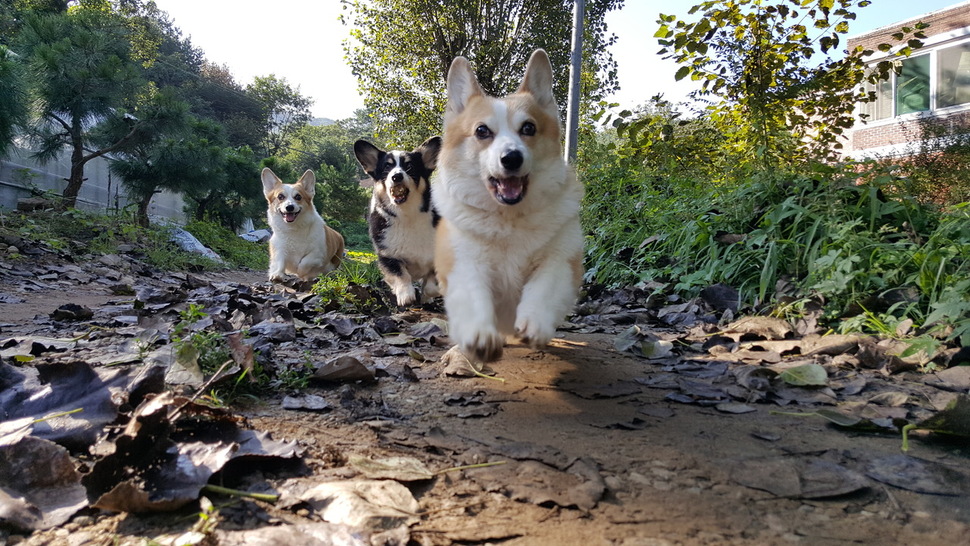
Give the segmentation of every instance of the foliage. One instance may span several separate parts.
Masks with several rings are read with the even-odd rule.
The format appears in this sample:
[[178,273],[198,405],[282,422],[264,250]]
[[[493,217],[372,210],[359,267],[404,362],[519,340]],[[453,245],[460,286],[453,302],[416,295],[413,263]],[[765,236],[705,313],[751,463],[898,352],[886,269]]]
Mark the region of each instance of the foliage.
[[256,77],[253,83],[247,86],[246,93],[261,104],[263,109],[263,122],[265,126],[265,138],[263,142],[267,155],[273,156],[278,155],[284,150],[286,143],[294,131],[306,124],[311,118],[309,108],[312,103],[311,99],[300,95],[298,88],[294,88],[283,78],[279,78],[272,74],[264,77]]
[[129,0],[118,4],[119,11],[123,14],[131,34],[133,56],[141,62],[144,75],[155,87],[173,89],[178,100],[188,103],[191,113],[198,117],[215,121],[223,125],[230,146],[234,148],[245,146],[256,149],[264,141],[267,130],[264,105],[258,98],[247,94],[245,89],[235,81],[228,68],[207,62],[202,51],[192,45],[166,13],[160,10],[155,3]]
[[[465,56],[470,60],[485,91],[494,95],[503,95],[518,88],[529,55],[537,48],[545,48],[554,66],[564,70],[569,66],[573,0],[493,0],[486,2],[462,0],[356,0],[347,4],[348,13],[341,20],[350,27],[351,39],[344,42],[344,49],[366,104],[373,112],[379,134],[394,148],[420,142],[438,132],[445,104],[444,85],[449,66],[456,56]],[[580,94],[587,105],[594,104],[617,88],[616,65],[607,49],[616,39],[607,29],[604,20],[607,13],[622,6],[622,0],[587,0],[584,30],[583,86]],[[566,104],[568,78],[557,78],[555,92],[560,107]]]
[[244,267],[256,270],[264,270],[268,268],[268,246],[264,243],[256,243],[243,239],[222,225],[213,222],[196,220],[186,224],[185,229],[194,235],[203,244],[217,253],[233,267]]
[[212,184],[220,170],[223,154],[223,148],[219,139],[219,125],[187,117],[185,127],[167,134],[156,133],[137,145],[117,154],[119,158],[110,164],[110,169],[121,178],[130,198],[137,204],[136,218],[141,225],[148,226],[148,209],[152,197],[163,190],[168,190],[176,193],[201,186]]
[[[962,135],[942,137],[944,131],[924,123],[920,147],[910,160],[842,164],[831,160],[839,147],[838,136],[854,122],[850,114],[856,103],[874,98],[857,90],[890,74],[893,55],[868,71],[861,59],[871,52],[856,48],[843,59],[812,64],[817,54],[833,51],[855,16],[850,9],[869,5],[869,1],[791,0],[770,5],[754,0],[704,2],[691,11],[700,17],[692,24],[662,15],[657,35],[667,54],[681,64],[676,77],[702,81],[694,97],[708,106],[691,120],[657,97],[640,110],[599,118],[608,128],[597,134],[585,134],[578,167],[588,189],[581,218],[587,235],[587,280],[616,286],[635,284],[692,297],[711,284],[722,282],[739,289],[745,313],[771,311],[788,317],[823,303],[823,324],[846,331],[861,330],[908,340],[907,354],[934,353],[945,342],[970,343],[970,227],[966,203],[940,210],[932,201],[947,202],[928,190],[947,185],[951,203],[964,199],[966,144]],[[906,56],[919,46],[923,23],[894,32],[893,39],[905,43],[894,52],[888,43],[876,47],[883,52]]]
[[227,67],[204,62],[196,86],[197,101],[193,103],[193,110],[200,115],[219,121],[225,128],[230,146],[247,147],[251,149],[261,149],[266,133],[265,121],[262,103],[245,92],[244,88],[235,81]]
[[122,178],[130,196],[138,205],[136,216],[142,225],[148,225],[148,206],[153,195],[164,189],[181,194],[186,198],[188,215],[198,220],[209,217],[232,229],[239,229],[246,219],[258,216],[262,213],[263,201],[254,154],[247,147],[235,148],[229,147],[223,127],[215,121],[188,116],[185,125],[166,134],[161,133],[122,154],[111,166],[111,170]]
[[[31,90],[38,106],[35,130],[39,140],[38,159],[53,160],[65,147],[71,150],[71,172],[63,194],[66,206],[73,206],[84,182],[84,166],[88,161],[134,144],[180,119],[182,110],[146,83],[139,64],[132,54],[131,33],[123,16],[106,8],[106,2],[81,3],[65,13],[28,16],[20,35],[20,49],[31,71]],[[126,126],[128,130],[116,141],[96,143],[91,130],[106,124]]]
[[[670,15],[661,15],[656,35],[665,55],[679,63],[676,79],[690,78],[702,83],[694,98],[715,97],[722,100],[709,103],[708,116],[730,141],[725,148],[741,167],[754,165],[762,169],[794,165],[809,158],[827,159],[842,145],[843,132],[853,125],[855,104],[876,98],[862,88],[862,82],[874,83],[888,78],[894,67],[893,57],[907,56],[922,44],[924,24],[920,23],[894,34],[893,41],[906,43],[895,51],[892,44],[879,44],[876,49],[893,54],[872,67],[867,67],[864,59],[875,52],[859,46],[835,61],[828,55],[837,48],[856,16],[852,9],[869,6],[871,0],[786,0],[771,4],[756,0],[711,0],[693,7],[689,13],[700,17],[689,23]],[[820,64],[812,64],[818,54],[827,55]]]
[[885,160],[899,166],[906,175],[902,182],[906,183],[905,191],[924,201],[947,205],[953,205],[964,202],[970,201],[970,128],[956,123],[929,118],[921,118],[916,122],[919,129],[917,134],[909,135],[910,140],[900,157]]
[[321,307],[357,312],[373,311],[381,306],[380,302],[367,287],[373,286],[380,282],[381,274],[375,263],[376,257],[373,253],[349,251],[338,269],[320,278],[311,289],[312,293],[321,297]]
[[187,209],[193,219],[199,220],[208,219],[219,223],[230,230],[239,231],[247,221],[265,216],[265,202],[259,177],[259,170],[255,155],[251,149],[244,146],[237,148],[228,148],[224,150],[222,170],[216,184],[209,184],[190,188],[183,193],[188,203]]
[[27,121],[27,101],[24,77],[21,64],[16,55],[4,45],[0,45],[0,156],[3,156],[13,141],[17,129]]
[[368,224],[364,220],[359,220],[355,222],[342,223],[338,226],[331,226],[338,230],[345,240],[345,246],[349,252],[353,251],[366,253],[371,252],[373,247],[369,234]]
[[200,322],[207,317],[202,306],[191,302],[187,308],[179,313],[180,320],[173,326],[172,341],[173,347],[178,354],[183,354],[189,351],[197,355],[197,361],[202,372],[208,375],[216,373],[225,362],[231,359],[229,347],[224,335],[214,331],[209,331],[197,327]]
[[[587,280],[615,285],[649,282],[692,297],[707,285],[722,282],[738,288],[748,310],[764,310],[797,297],[824,301],[827,321],[847,321],[845,326],[880,333],[879,324],[897,324],[906,318],[944,338],[970,343],[970,297],[970,209],[965,203],[944,212],[899,190],[908,186],[895,168],[869,162],[860,164],[817,165],[801,173],[756,173],[746,180],[723,186],[701,185],[667,178],[668,183],[677,184],[678,193],[659,191],[651,172],[638,172],[619,163],[584,170],[590,192],[583,216],[587,239]],[[776,292],[780,280],[797,288],[797,293]]]
[[281,156],[281,160],[291,167],[295,173],[301,173],[308,169],[314,171],[318,182],[315,200],[318,210],[325,218],[335,220],[339,225],[361,221],[365,216],[369,195],[359,185],[360,176],[358,164],[352,152],[355,139],[359,137],[351,132],[341,123],[322,126],[314,126],[306,125],[294,132],[286,147],[287,152]]
[[[164,270],[201,270],[214,269],[222,266],[200,255],[182,250],[172,243],[171,228],[159,226],[142,227],[133,222],[130,214],[125,213],[108,215],[89,212],[76,209],[39,211],[28,213],[13,211],[4,213],[0,233],[13,235],[74,256],[84,256],[88,254],[110,254],[119,252],[122,245],[134,248],[133,252],[149,265]],[[265,249],[259,249],[246,263],[266,254]]]
[[[211,321],[205,321],[209,316],[202,305],[190,303],[187,308],[179,313],[179,321],[173,326],[172,339],[173,347],[180,358],[197,361],[201,371],[207,376],[216,375],[226,362],[231,362],[232,355],[225,333],[216,330]],[[257,359],[253,361],[252,369],[241,371],[232,382],[222,382],[223,385],[209,392],[203,399],[220,406],[228,405],[243,397],[257,396],[269,388],[276,390],[305,389],[308,385],[314,370],[311,362],[309,358],[300,365],[287,365],[280,363],[271,373],[264,369]]]

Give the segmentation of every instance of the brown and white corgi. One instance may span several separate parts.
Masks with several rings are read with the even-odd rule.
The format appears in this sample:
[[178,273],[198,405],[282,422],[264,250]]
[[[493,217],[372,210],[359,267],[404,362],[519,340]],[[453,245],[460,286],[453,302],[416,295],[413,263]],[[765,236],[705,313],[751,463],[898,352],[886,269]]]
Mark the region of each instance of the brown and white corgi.
[[435,262],[449,323],[449,337],[466,357],[482,362],[500,358],[507,335],[514,335],[535,348],[549,343],[559,323],[574,305],[582,279],[583,238],[579,217],[583,187],[564,160],[561,147],[559,111],[552,91],[553,73],[547,54],[540,48],[530,57],[521,86],[515,93],[499,98],[486,95],[465,58],[455,58],[446,79],[448,100],[444,118],[443,143],[438,162],[438,175],[433,194],[433,202],[442,219],[437,230]]
[[427,140],[412,152],[398,151],[385,151],[364,140],[355,141],[354,148],[356,158],[374,184],[368,217],[369,234],[378,258],[377,262],[385,281],[393,290],[398,306],[410,305],[416,301],[415,280],[422,284],[422,299],[440,296],[436,281],[434,267],[434,234],[439,218],[432,206],[430,177],[435,167],[442,138],[435,136]]
[[315,174],[308,169],[295,184],[285,184],[268,168],[263,168],[261,177],[264,193],[268,204],[267,217],[272,233],[269,243],[270,254],[269,281],[280,282],[286,274],[296,275],[304,282],[336,269],[339,265],[344,254],[344,239],[339,233],[327,226],[313,204],[315,189]]

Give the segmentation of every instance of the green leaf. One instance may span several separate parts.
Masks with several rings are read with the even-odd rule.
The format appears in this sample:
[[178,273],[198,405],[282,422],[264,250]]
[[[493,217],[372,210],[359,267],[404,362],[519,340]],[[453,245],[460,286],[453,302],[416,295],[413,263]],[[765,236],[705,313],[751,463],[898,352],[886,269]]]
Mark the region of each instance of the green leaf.
[[815,364],[806,364],[784,370],[779,376],[786,383],[793,386],[825,386],[827,383],[827,373],[821,365]]
[[685,78],[687,75],[691,73],[691,67],[687,66],[681,66],[678,70],[675,75],[675,80],[679,81]]

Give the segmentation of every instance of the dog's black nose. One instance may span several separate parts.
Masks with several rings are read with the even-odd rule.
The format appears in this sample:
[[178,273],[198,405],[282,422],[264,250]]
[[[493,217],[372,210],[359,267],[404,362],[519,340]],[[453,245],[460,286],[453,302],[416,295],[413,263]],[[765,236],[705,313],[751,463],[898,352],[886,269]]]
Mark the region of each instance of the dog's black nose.
[[294,208],[295,209],[294,205],[290,204],[289,204],[285,206],[284,209],[287,212],[293,212]]
[[397,172],[393,174],[391,178],[394,183],[400,183],[403,179],[403,173],[399,172]]
[[518,150],[511,150],[502,155],[500,159],[502,165],[507,169],[513,171],[519,169],[522,165],[524,160],[522,152]]

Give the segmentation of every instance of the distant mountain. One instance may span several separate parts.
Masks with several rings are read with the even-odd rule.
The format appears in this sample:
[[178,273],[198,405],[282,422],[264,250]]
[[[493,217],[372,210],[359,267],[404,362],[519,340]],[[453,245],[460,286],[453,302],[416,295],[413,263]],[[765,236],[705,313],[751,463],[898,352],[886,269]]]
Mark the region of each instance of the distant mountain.
[[312,126],[325,126],[330,125],[336,123],[336,121],[329,118],[312,118],[308,123]]

